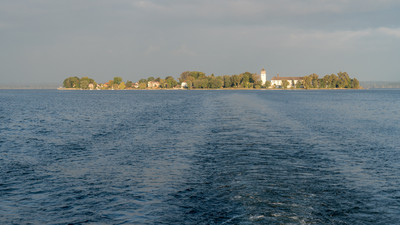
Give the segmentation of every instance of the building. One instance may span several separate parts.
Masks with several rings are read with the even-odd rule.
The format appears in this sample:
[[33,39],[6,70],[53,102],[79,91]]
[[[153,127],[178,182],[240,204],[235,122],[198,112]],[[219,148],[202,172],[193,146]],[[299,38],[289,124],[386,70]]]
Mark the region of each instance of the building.
[[182,82],[181,85],[182,90],[184,88],[188,88],[188,86],[187,82]]
[[264,85],[265,84],[267,80],[266,75],[266,70],[263,68],[261,71],[260,78],[261,76],[262,85]]
[[282,82],[283,80],[287,80],[289,83],[290,84],[286,87],[289,88],[295,87],[298,82],[304,78],[302,77],[279,77],[279,74],[276,75],[278,76],[274,76],[271,80],[271,85],[272,87],[276,87],[278,88],[282,87]]
[[159,88],[160,86],[160,82],[154,81],[149,81],[148,84],[148,88]]

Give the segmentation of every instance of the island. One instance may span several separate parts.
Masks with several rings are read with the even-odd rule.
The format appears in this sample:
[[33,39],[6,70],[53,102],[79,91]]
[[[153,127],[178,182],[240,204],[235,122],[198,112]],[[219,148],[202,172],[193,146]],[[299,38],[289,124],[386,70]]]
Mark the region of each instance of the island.
[[124,90],[147,89],[236,89],[361,89],[359,81],[355,78],[350,78],[347,72],[339,72],[335,74],[326,75],[321,78],[315,73],[305,76],[300,76],[280,77],[279,73],[270,80],[266,80],[266,72],[263,68],[260,74],[247,72],[239,74],[216,76],[214,74],[208,75],[202,72],[196,71],[186,71],[180,74],[178,80],[170,76],[163,78],[156,78],[152,76],[135,82],[128,80],[125,83],[121,77],[114,77],[113,79],[103,83],[96,83],[93,78],[73,76],[66,78],[63,82],[63,86],[58,89],[65,90]]

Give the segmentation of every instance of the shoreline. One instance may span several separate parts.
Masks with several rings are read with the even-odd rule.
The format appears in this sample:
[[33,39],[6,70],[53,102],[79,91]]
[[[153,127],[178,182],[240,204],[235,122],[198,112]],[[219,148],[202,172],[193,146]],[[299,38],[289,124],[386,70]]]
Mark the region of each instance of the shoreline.
[[311,88],[307,89],[303,88],[289,88],[285,89],[281,88],[257,88],[259,89],[253,88],[218,88],[214,89],[210,88],[202,88],[198,89],[194,88],[190,89],[168,88],[157,88],[135,89],[125,89],[121,90],[117,89],[88,89],[68,88],[57,88],[57,90],[66,91],[73,91],[77,90],[88,91],[157,91],[168,90],[189,91],[197,91],[218,90],[257,90],[264,91],[268,90],[275,91],[279,91],[290,90],[288,91],[297,90],[349,90],[366,90],[365,88],[361,87],[359,88]]

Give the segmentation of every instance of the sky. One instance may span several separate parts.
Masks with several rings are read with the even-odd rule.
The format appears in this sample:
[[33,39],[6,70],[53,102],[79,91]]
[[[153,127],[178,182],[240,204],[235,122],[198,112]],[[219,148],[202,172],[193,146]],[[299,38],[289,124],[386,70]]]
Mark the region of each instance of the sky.
[[184,71],[201,71],[207,74],[224,75],[240,74],[244,72],[259,73],[262,68],[266,68],[268,80],[277,74],[281,76],[303,76],[315,73],[321,77],[327,74],[345,72],[361,81],[400,81],[400,0],[394,0],[131,0],[0,0],[0,85],[16,84],[61,83],[68,76],[88,76],[99,82],[104,82],[118,75],[125,80],[137,81],[142,78],[172,76],[176,78]]

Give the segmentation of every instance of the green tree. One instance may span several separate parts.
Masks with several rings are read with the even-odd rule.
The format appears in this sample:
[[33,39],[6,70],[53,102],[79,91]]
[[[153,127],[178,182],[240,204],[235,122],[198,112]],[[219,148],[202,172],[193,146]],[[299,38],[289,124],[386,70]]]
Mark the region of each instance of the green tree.
[[249,76],[250,73],[246,72],[246,73],[241,74],[241,78],[240,85],[244,88],[248,88],[249,84],[250,77]]
[[76,77],[70,77],[66,78],[63,82],[63,87],[68,88],[79,88],[80,86],[80,80],[79,78],[75,76]]
[[303,82],[302,82],[305,89],[313,88],[312,87],[312,76],[306,76],[303,78]]
[[266,88],[270,88],[271,85],[271,81],[269,81],[267,80],[263,86]]
[[122,81],[122,78],[120,77],[114,77],[114,81],[113,79],[114,83],[115,84],[119,85]]
[[[140,90],[141,89],[145,89],[146,88],[148,83],[147,80],[148,79],[141,79],[138,81],[139,85]],[[143,87],[144,86],[144,88],[140,88]]]
[[186,72],[182,72],[179,78],[179,82],[182,82],[180,83],[187,81],[187,80],[190,75],[190,71],[184,71]]
[[146,83],[139,83],[139,89],[146,89],[147,86]]
[[126,83],[126,88],[132,88],[133,86],[133,82],[128,80]]
[[118,86],[119,91],[120,90],[124,90],[126,87],[125,83],[123,82],[121,82]]
[[297,81],[297,82],[295,86],[297,88],[301,88],[302,86],[302,80],[301,80]]
[[88,77],[82,77],[79,82],[79,85],[81,89],[89,89],[89,85],[93,85],[94,88],[95,83],[96,82],[92,79]]
[[165,79],[167,89],[168,88],[172,88],[176,86],[177,85],[177,81],[171,76],[167,76]]
[[258,81],[261,81],[261,79],[260,75],[256,74],[250,74],[249,78],[249,82],[254,84]]
[[311,79],[312,88],[319,88],[319,80],[318,76],[319,77],[318,75],[314,73],[315,74],[312,74],[310,75]]
[[191,76],[195,78],[196,79],[201,79],[206,77],[205,73],[197,71],[191,71],[190,73],[189,71],[189,76]]
[[195,80],[195,78],[191,76],[190,76],[188,77],[187,77],[186,81],[188,85],[188,89],[192,89],[193,85],[193,83]]
[[322,84],[324,84],[324,87],[322,88],[328,88],[330,84],[330,76],[329,75],[325,75],[322,79],[323,80]]
[[262,81],[260,80],[258,80],[254,82],[254,88],[258,89],[262,87],[263,85],[262,86]]
[[339,82],[339,88],[351,88],[351,84],[350,86],[351,81],[349,75],[345,72],[340,72],[336,75],[338,75],[339,80],[338,84]]
[[211,88],[215,89],[220,88],[224,87],[223,86],[223,79],[220,77],[211,76],[208,82],[208,87]]
[[241,80],[239,75],[232,75],[231,77],[232,83],[234,87],[239,87],[240,82]]
[[281,87],[282,85],[282,88],[286,89],[288,87],[289,83],[290,82],[286,80],[282,80]]
[[352,80],[352,88],[356,89],[360,88],[360,86],[359,81],[355,78],[353,79]]
[[321,88],[326,88],[326,84],[324,79],[319,79],[318,82],[318,87]]
[[229,75],[225,75],[223,76],[224,88],[228,88],[232,87],[232,83],[231,78]]
[[89,89],[89,81],[85,79],[84,79],[80,81],[80,88],[83,89]]
[[337,86],[338,77],[334,74],[330,74],[332,75],[326,75],[329,76],[327,83],[327,86],[330,88],[336,88]]
[[187,83],[187,87],[189,90],[192,89],[193,85],[193,82],[190,80],[188,80]]

